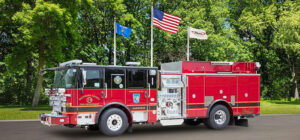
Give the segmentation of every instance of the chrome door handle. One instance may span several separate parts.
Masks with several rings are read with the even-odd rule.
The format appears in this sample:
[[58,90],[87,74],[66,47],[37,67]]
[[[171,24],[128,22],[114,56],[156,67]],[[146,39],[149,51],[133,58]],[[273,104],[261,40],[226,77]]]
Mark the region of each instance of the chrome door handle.
[[150,87],[151,87],[149,83],[148,84],[148,90],[149,90],[148,94],[149,92],[148,97],[152,96],[151,95],[151,92]]
[[107,98],[107,83],[105,83],[105,98]]
[[105,92],[101,91],[101,97],[104,98],[104,93]]

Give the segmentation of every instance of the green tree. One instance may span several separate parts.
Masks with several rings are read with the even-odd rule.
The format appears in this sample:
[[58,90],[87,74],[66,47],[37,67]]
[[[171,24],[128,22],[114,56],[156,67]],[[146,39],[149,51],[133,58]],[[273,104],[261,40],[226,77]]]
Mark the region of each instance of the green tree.
[[299,1],[298,3],[291,1],[286,1],[282,7],[280,9],[280,17],[275,26],[275,31],[273,41],[273,46],[283,50],[286,53],[287,57],[281,59],[285,59],[288,63],[288,66],[290,70],[290,72],[291,82],[293,86],[294,98],[298,99],[299,98],[298,87],[299,74],[300,58],[300,11]]
[[187,28],[187,22],[189,22],[191,27],[205,30],[208,36],[208,40],[204,40],[190,39],[191,60],[204,61],[251,61],[253,58],[253,56],[242,40],[235,34],[234,29],[230,28],[230,23],[229,25],[227,19],[229,16],[229,12],[228,1],[209,0],[209,1],[204,0],[178,1],[161,0],[157,2],[156,7],[168,13],[182,17],[182,20],[180,24],[179,29],[176,35],[171,34],[156,28],[155,27],[154,34],[154,39],[155,55],[157,64],[164,62],[177,61],[186,60],[186,50]]
[[73,21],[71,13],[65,8],[63,8],[58,4],[53,3],[49,2],[45,2],[42,0],[37,0],[33,8],[28,4],[23,3],[23,8],[21,12],[18,12],[14,15],[13,20],[20,25],[18,29],[19,33],[14,34],[15,40],[18,44],[18,46],[14,48],[13,53],[7,56],[7,61],[9,66],[17,68],[17,67],[21,67],[24,65],[23,61],[35,57],[38,61],[37,82],[33,99],[32,106],[37,106],[39,99],[42,86],[43,76],[39,74],[43,67],[48,66],[52,66],[65,59],[65,55],[67,55],[62,52],[68,52],[67,56],[73,54],[72,49],[73,51],[74,42],[72,41],[76,41],[76,33],[73,25]]
[[270,0],[264,1],[248,0],[242,1],[234,0],[230,0],[229,4],[230,10],[229,22],[231,26],[242,40],[241,42],[246,42],[247,46],[251,51],[254,56],[254,61],[262,63],[262,66],[260,72],[262,75],[261,86],[262,96],[265,98],[278,99],[289,93],[290,83],[289,79],[290,79],[289,67],[285,58],[287,57],[286,53],[280,48],[273,46],[273,38],[276,31],[276,27],[279,17],[280,19],[281,8],[286,1],[278,1]]

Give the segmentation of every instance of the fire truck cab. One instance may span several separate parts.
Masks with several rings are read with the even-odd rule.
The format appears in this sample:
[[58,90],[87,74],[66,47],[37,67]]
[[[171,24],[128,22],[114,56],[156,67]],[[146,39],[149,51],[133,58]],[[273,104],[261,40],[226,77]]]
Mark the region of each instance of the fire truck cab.
[[247,124],[247,117],[252,117],[260,114],[260,75],[256,73],[260,66],[259,63],[231,62],[182,61],[162,64],[160,71],[155,67],[117,66],[103,66],[92,63],[84,63],[80,60],[74,60],[62,63],[58,67],[47,69],[56,71],[54,79],[53,88],[49,89],[45,89],[45,94],[50,95],[50,104],[53,108],[52,112],[40,114],[41,123],[48,126],[59,125],[70,127],[78,126],[93,130],[100,129],[104,134],[112,136],[121,134],[134,124],[153,123],[160,122],[162,126],[171,125],[180,125],[184,123],[188,125],[197,125],[203,122],[208,128],[219,129],[225,128],[229,124]]

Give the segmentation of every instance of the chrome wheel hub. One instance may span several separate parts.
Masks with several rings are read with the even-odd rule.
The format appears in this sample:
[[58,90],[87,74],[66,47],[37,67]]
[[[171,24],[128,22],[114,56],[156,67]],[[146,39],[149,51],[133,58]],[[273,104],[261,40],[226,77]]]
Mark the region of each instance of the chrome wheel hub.
[[218,110],[214,115],[214,120],[217,124],[221,125],[225,123],[226,119],[226,113],[222,110]]
[[109,116],[107,120],[107,125],[110,130],[115,131],[119,130],[122,126],[122,119],[120,115],[116,114],[113,114]]

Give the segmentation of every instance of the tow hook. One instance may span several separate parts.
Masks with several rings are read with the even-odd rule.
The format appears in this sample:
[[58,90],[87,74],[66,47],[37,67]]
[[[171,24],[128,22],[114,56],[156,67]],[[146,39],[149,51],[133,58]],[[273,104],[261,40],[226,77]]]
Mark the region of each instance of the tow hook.
[[84,128],[87,132],[89,127],[89,126],[84,126]]

